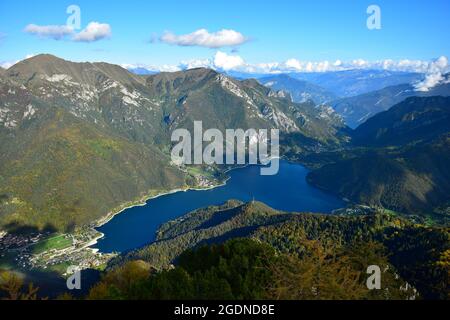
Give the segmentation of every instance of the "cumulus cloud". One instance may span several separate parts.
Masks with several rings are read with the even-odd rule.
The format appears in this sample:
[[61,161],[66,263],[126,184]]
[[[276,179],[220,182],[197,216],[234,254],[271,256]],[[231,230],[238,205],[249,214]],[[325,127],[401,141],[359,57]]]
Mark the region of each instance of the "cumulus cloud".
[[431,73],[426,75],[424,80],[416,83],[414,87],[416,91],[426,92],[428,91],[445,80],[442,74],[438,72],[436,73]]
[[240,56],[234,55],[229,55],[223,52],[219,51],[215,54],[215,56],[213,62],[214,66],[219,69],[226,70],[226,71],[234,69],[238,69],[241,67],[245,66],[245,62],[244,61]]
[[448,58],[442,57],[434,62],[433,61],[404,59],[400,60],[385,59],[385,60],[370,61],[362,59],[356,59],[349,61],[335,60],[337,61],[303,61],[296,59],[289,59],[283,62],[277,62],[257,64],[245,64],[245,69],[251,70],[251,72],[268,73],[310,72],[322,72],[341,71],[355,69],[397,71],[407,72],[430,73],[430,70],[434,70],[435,73],[437,69],[443,72],[447,69],[448,71],[448,64],[444,61]]
[[417,90],[423,90],[443,81],[447,81],[443,75],[445,72],[449,72],[449,67],[447,57],[440,57],[439,59],[430,61],[424,60],[411,60],[407,59],[397,60],[388,59],[375,61],[371,61],[362,59],[357,59],[349,61],[338,60],[332,61],[304,61],[293,58],[282,62],[276,62],[250,63],[244,60],[241,56],[224,52],[219,50],[214,56],[208,59],[202,59],[183,61],[175,65],[153,66],[140,65],[142,67],[152,71],[176,71],[202,67],[214,69],[220,71],[232,71],[245,73],[274,74],[298,72],[328,72],[350,70],[354,69],[375,70],[398,71],[423,73],[427,75],[426,79],[422,82],[416,84]]
[[172,72],[181,71],[182,69],[178,66],[171,65],[165,64],[164,65],[158,66],[156,68],[156,66],[151,69],[152,71],[167,72]]
[[33,24],[30,24],[25,27],[24,31],[31,34],[36,35],[42,38],[50,38],[56,40],[60,40],[69,35],[72,35],[74,32],[73,28],[66,25],[51,25],[41,26]]
[[425,79],[414,84],[414,86],[416,91],[426,92],[437,85],[444,82],[448,82],[449,80],[445,78],[444,74],[449,71],[449,66],[447,57],[442,56],[437,59],[429,63],[425,77]]
[[301,63],[301,62],[296,59],[288,59],[285,63],[286,67],[294,70],[298,70],[302,68]]
[[92,42],[111,37],[111,28],[109,24],[103,23],[94,22],[90,22],[85,29],[78,33],[70,26],[64,25],[46,25],[42,26],[33,24],[30,24],[25,27],[24,31],[30,34],[35,35],[41,38],[47,38],[56,40],[60,40],[67,39],[70,35],[70,39],[77,42]]
[[211,33],[204,29],[200,29],[191,33],[182,35],[177,35],[171,32],[166,32],[160,37],[160,41],[169,44],[183,46],[198,46],[212,48],[217,48],[231,46],[235,46],[240,45],[244,43],[248,40],[243,34],[234,30],[228,29],[223,29],[219,31]]
[[73,40],[79,42],[92,42],[111,37],[111,28],[109,24],[103,23],[94,22],[90,22],[85,29],[78,33],[74,35]]

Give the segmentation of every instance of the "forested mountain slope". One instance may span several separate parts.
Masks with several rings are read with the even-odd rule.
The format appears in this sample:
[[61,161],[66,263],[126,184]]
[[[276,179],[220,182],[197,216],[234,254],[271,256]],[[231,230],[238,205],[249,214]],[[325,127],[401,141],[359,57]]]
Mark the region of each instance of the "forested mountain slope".
[[[416,296],[411,289],[405,289],[405,281],[417,288],[421,298],[446,299],[448,295],[448,265],[445,255],[450,245],[448,228],[424,228],[399,217],[376,212],[362,215],[326,215],[302,213],[290,213],[274,210],[259,202],[243,203],[236,201],[230,201],[223,205],[200,209],[163,225],[158,232],[158,242],[126,254],[113,262],[109,278],[91,291],[92,299],[109,293],[105,288],[115,283],[115,279],[137,262],[146,269],[167,269],[172,262],[176,268],[169,271],[156,271],[146,280],[151,289],[145,292],[155,299],[175,298],[179,296],[173,285],[180,281],[186,281],[186,288],[190,288],[189,282],[197,280],[195,287],[203,290],[181,291],[191,297],[215,296],[235,299],[271,297],[290,299],[310,299],[351,296],[363,296],[367,299],[404,299]],[[367,266],[372,264],[383,266],[383,288],[390,288],[386,290],[366,291],[365,280]],[[240,278],[236,280],[234,267],[239,267]],[[235,249],[245,255],[234,256]],[[234,239],[244,237],[254,241]],[[215,291],[216,285],[223,289]],[[349,285],[355,291],[349,292]],[[161,290],[155,288],[156,282]],[[313,290],[318,287],[320,293]]]
[[308,180],[315,185],[340,195],[358,203],[380,206],[407,213],[431,215],[438,211],[438,215],[434,217],[441,221],[448,221],[449,215],[448,206],[450,202],[450,173],[448,164],[450,160],[450,132],[449,121],[450,99],[442,97],[411,98],[374,117],[353,132],[353,143],[360,147],[338,153],[325,155],[328,164],[308,174]]

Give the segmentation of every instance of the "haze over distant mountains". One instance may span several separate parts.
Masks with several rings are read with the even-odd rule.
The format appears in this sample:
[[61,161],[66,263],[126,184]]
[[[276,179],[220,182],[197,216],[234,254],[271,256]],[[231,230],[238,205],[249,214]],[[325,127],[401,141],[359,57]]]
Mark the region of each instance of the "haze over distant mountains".
[[345,97],[354,96],[381,89],[390,86],[418,81],[423,79],[423,74],[383,70],[369,70],[355,69],[352,70],[332,72],[314,73],[294,73],[290,75],[297,79],[308,81],[324,88],[332,92],[340,97]]
[[387,109],[411,96],[450,96],[449,74],[444,75],[444,81],[426,91],[417,91],[415,84],[426,76],[419,73],[413,73],[373,70],[350,70],[345,71],[314,73],[295,73],[267,76],[257,75],[259,82],[271,88],[289,93],[293,101],[302,101],[311,100],[318,104],[326,104],[334,109],[343,119],[348,127],[355,128],[376,114]]
[[131,68],[127,68],[127,70],[135,74],[140,75],[150,75],[159,73],[160,72],[150,70],[142,67],[129,67]]
[[309,100],[313,101],[317,104],[323,104],[331,101],[336,99],[338,97],[333,93],[328,91],[322,87],[306,81],[296,79],[286,74],[281,74],[283,75],[278,75],[259,78],[258,81],[268,87],[274,90],[278,90],[285,91],[290,94],[291,98],[294,102],[305,102]]
[[435,96],[439,95],[444,96],[450,96],[450,84],[447,79],[450,79],[450,73],[444,76],[447,80],[426,91],[417,91],[412,83],[408,83],[386,87],[382,89],[363,94],[357,96],[340,99],[331,102],[331,106],[335,109],[338,114],[342,115],[347,125],[354,128],[363,123],[371,117],[382,111],[387,110],[394,105],[404,100],[409,97],[416,96]]
[[[314,85],[320,87],[329,93],[341,98],[354,96],[381,89],[390,86],[408,83],[412,83],[423,79],[424,75],[420,73],[382,70],[350,69],[352,70],[319,72],[294,72],[278,74],[246,73],[247,72],[227,71],[228,75],[237,79],[257,79],[267,83],[267,78],[280,76],[285,77],[308,82],[306,83],[298,83],[304,86],[307,84],[310,86]],[[144,68],[130,68],[129,70],[138,74],[146,74],[155,72]],[[287,84],[291,87],[295,84]],[[283,79],[284,82],[289,79]]]

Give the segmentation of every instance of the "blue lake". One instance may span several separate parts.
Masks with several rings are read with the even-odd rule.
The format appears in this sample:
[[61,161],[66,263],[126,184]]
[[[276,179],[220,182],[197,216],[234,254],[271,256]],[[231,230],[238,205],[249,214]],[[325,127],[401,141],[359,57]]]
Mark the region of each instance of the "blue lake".
[[337,208],[344,207],[344,202],[335,196],[318,189],[308,184],[305,179],[308,172],[306,168],[298,164],[293,164],[286,161],[280,161],[280,169],[277,175],[269,176],[260,176],[260,166],[249,166],[233,170],[228,173],[230,178],[224,186],[206,190],[193,190],[165,195],[157,198],[151,199],[143,206],[130,208],[117,215],[106,224],[97,229],[105,235],[94,247],[103,252],[122,252],[137,248],[154,241],[156,232],[160,225],[196,209],[211,205],[219,205],[230,199],[236,199],[249,202],[253,199],[263,202],[276,209],[287,211],[328,213]]

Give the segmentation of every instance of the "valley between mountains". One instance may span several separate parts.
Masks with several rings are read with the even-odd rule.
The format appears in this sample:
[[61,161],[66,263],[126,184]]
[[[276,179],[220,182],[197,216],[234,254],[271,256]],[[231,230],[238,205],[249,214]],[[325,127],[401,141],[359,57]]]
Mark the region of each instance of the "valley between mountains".
[[[90,293],[93,298],[110,297],[103,289],[115,282],[116,273],[131,267],[146,271],[170,269],[179,262],[190,277],[207,270],[191,261],[207,256],[212,267],[224,248],[232,255],[255,254],[259,262],[262,255],[270,254],[270,271],[283,283],[293,280],[281,277],[303,258],[321,259],[313,254],[332,241],[343,258],[351,260],[356,270],[369,244],[377,246],[377,254],[372,257],[396,270],[388,275],[393,289],[408,283],[417,289],[414,293],[391,290],[389,298],[416,295],[427,298],[447,298],[450,204],[450,85],[449,79],[425,93],[416,91],[413,84],[421,79],[421,74],[367,71],[355,71],[314,74],[259,75],[254,80],[202,68],[149,75],[138,75],[119,66],[105,63],[75,63],[47,54],[32,57],[0,71],[0,229],[1,259],[6,261],[19,251],[27,262],[20,262],[22,267],[52,268],[61,274],[66,266],[64,259],[72,255],[87,268],[114,270]],[[244,203],[231,199],[224,205],[198,209],[188,215],[162,225],[157,233],[157,242],[124,254],[103,255],[88,248],[102,235],[92,229],[127,207],[141,203],[149,198],[175,190],[215,187],[226,180],[228,167],[213,165],[190,166],[178,165],[170,161],[171,133],[178,128],[193,130],[193,121],[203,121],[203,128],[279,129],[281,158],[308,167],[307,183],[347,200],[347,206],[329,215],[283,212],[259,202]],[[258,298],[290,293],[260,287],[242,291],[232,287],[223,298]],[[271,250],[290,257],[290,265],[280,265]],[[425,252],[418,263],[408,261],[404,256],[416,251]],[[218,251],[194,251],[205,244],[214,244],[222,248]],[[358,285],[354,290],[363,298],[381,298],[371,296]],[[164,273],[157,281],[171,283],[170,277]],[[133,298],[132,292],[123,289],[121,295]],[[199,297],[203,293],[193,290],[190,297]],[[334,270],[343,267],[337,264],[327,266]],[[432,265],[430,273],[440,274],[435,278],[425,269]],[[431,251],[430,242],[436,243],[436,251]],[[355,243],[361,251],[350,250]],[[212,280],[204,285],[211,289]]]

